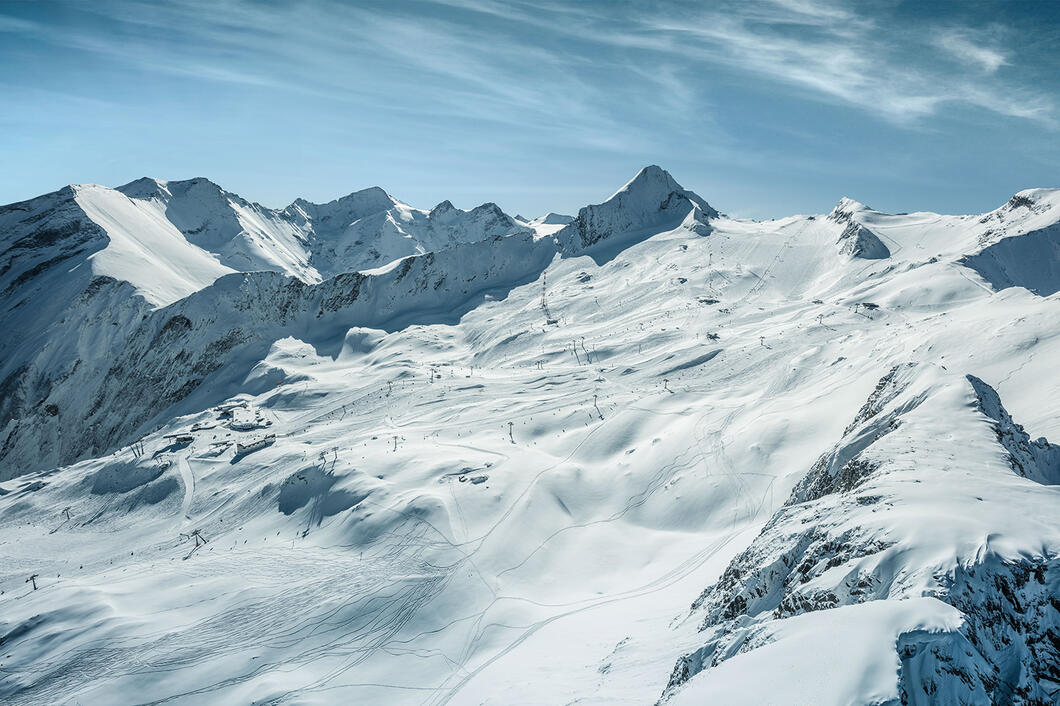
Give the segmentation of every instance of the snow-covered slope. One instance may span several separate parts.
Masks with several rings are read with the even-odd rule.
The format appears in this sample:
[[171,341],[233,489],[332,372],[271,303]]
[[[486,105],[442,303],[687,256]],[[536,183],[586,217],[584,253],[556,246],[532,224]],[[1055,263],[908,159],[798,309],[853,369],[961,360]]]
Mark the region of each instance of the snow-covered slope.
[[[2,313],[26,332],[3,342],[0,413],[0,693],[3,703],[171,703],[648,704],[1053,703],[1058,685],[1058,540],[1060,299],[1050,287],[1060,191],[1034,190],[985,215],[883,214],[846,199],[830,214],[759,222],[726,218],[658,167],[648,167],[612,197],[549,234],[532,222],[514,229],[492,209],[416,211],[373,189],[319,207],[302,201],[279,213],[237,202],[205,184],[151,182],[100,197],[133,243],[165,235],[177,258],[206,256],[228,272],[163,305],[146,297],[148,282],[92,269],[113,241],[73,188],[0,210]],[[402,259],[339,274],[330,268],[380,233],[400,230],[420,243]],[[254,231],[217,205],[230,201],[270,225]],[[237,261],[279,253],[279,244],[300,255],[246,268]],[[148,236],[129,225],[164,219]]]
[[[449,276],[470,278],[451,299],[438,298],[439,286],[420,289],[425,310],[443,310],[477,293],[486,281],[508,284],[540,271],[549,254],[529,242],[534,230],[517,224],[491,203],[464,212],[445,202],[429,212],[409,208],[375,187],[320,206],[301,201],[280,212],[251,203],[202,178],[173,183],[141,178],[116,190],[96,185],[75,186],[0,210],[2,247],[0,329],[20,332],[0,343],[0,478],[98,453],[164,419],[169,404],[183,399],[220,365],[215,359],[239,340],[260,338],[240,313],[232,313],[225,286],[210,287],[227,273],[260,273],[243,276],[264,300],[244,304],[267,320],[294,318],[294,311],[275,312],[277,305],[310,307],[314,297],[329,301],[345,295],[324,294],[363,277],[349,273],[382,267],[368,278],[404,280],[385,271],[406,272],[412,263],[395,264],[405,256],[449,249],[448,257],[467,257],[466,262],[453,262]],[[164,348],[165,338],[152,338],[184,314],[156,313],[171,307],[181,311],[188,306],[201,306],[201,315],[223,331],[215,338],[180,348]],[[147,357],[117,367],[115,359],[129,359],[134,341],[150,332],[152,344],[135,348]],[[503,253],[499,280],[481,270]],[[116,408],[104,404],[106,387],[113,386]],[[191,357],[208,360],[197,369],[180,363]],[[306,291],[306,300],[292,303],[287,293]],[[338,274],[344,277],[313,290],[299,285],[317,285]],[[402,293],[390,292],[398,309],[415,306],[401,303]],[[144,373],[154,365],[160,371],[153,377]],[[366,318],[382,318],[382,308]],[[163,348],[149,356],[149,345]]]
[[[77,188],[78,201],[104,249],[87,257],[100,277],[118,287],[128,284],[155,309],[131,322],[114,322],[114,328],[99,327],[83,310],[96,306],[99,286],[88,285],[71,299],[62,315],[43,320],[45,341],[30,342],[5,362],[5,439],[0,451],[0,478],[48,465],[67,463],[127,441],[171,417],[193,392],[207,405],[231,393],[229,387],[216,385],[212,375],[237,376],[263,355],[271,341],[293,333],[326,349],[352,326],[371,325],[393,328],[414,321],[453,320],[484,297],[537,278],[560,249],[576,255],[579,245],[541,237],[522,225],[503,235],[515,223],[491,204],[463,212],[444,202],[427,213],[404,207],[379,190],[367,190],[321,207],[303,203],[296,208],[323,234],[311,233],[306,242],[326,242],[322,255],[311,254],[306,261],[341,262],[350,233],[375,233],[396,252],[407,247],[408,234],[389,233],[377,220],[396,226],[394,212],[400,212],[405,227],[423,234],[416,247],[438,245],[438,250],[390,262],[386,265],[309,284],[268,270],[219,277],[227,271],[207,251],[184,239],[187,235],[231,258],[247,233],[228,222],[233,249],[224,249],[221,201],[237,206],[233,198],[203,179],[186,184],[137,183],[132,197],[101,187]],[[645,212],[651,203],[668,199],[656,183],[635,180],[618,195],[597,207],[623,223]],[[135,300],[120,305],[136,314],[144,307]],[[163,208],[181,225],[183,234],[162,216]],[[162,187],[173,198],[168,202],[156,194]],[[191,204],[181,201],[193,193],[200,194]],[[41,450],[44,437],[58,439]],[[150,256],[162,260],[156,267],[145,259]],[[391,210],[374,211],[389,202]],[[674,180],[666,174],[664,189]]]
[[90,185],[75,188],[75,200],[90,220],[105,231],[108,242],[105,248],[87,258],[94,273],[130,283],[142,297],[155,306],[164,306],[183,298],[209,285],[218,278],[235,270],[221,264],[216,256],[189,241],[165,218],[165,214],[117,191],[103,187]]
[[574,221],[574,217],[550,212],[527,223],[531,227],[541,236],[551,235],[564,227]]
[[282,272],[308,282],[320,281],[321,276],[309,262],[311,255],[310,244],[302,225],[285,218],[284,214],[247,201],[202,178],[168,182],[144,178],[117,188],[142,210],[155,213],[160,219],[178,230],[188,242],[212,254],[231,271],[254,271],[265,270]]
[[986,227],[979,237],[980,249],[961,260],[963,264],[975,270],[995,288],[1019,286],[1044,296],[1052,295],[1060,290],[1060,192],[1047,189],[1032,189],[1017,193],[1004,207],[981,217],[979,224]]
[[[789,699],[796,703],[1050,703],[1060,683],[1060,615],[1056,608],[1060,586],[1060,494],[1041,484],[1060,484],[1060,448],[1041,439],[1033,443],[1002,406],[995,390],[978,378],[950,372],[938,365],[898,365],[882,378],[838,443],[814,464],[759,536],[693,604],[692,614],[706,634],[705,645],[680,659],[666,691],[667,703],[698,703],[736,693],[749,702],[767,702],[785,680]],[[826,674],[852,651],[858,655],[842,678],[822,682],[800,681],[764,668],[764,662],[798,666],[802,672]],[[855,641],[833,640],[836,632]],[[761,670],[768,678],[748,678]]]

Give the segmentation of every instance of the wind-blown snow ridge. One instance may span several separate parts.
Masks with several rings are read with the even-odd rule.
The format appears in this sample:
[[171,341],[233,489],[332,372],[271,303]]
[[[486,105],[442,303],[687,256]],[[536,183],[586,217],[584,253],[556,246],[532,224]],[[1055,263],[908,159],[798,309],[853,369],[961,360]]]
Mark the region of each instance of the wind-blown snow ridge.
[[310,263],[306,235],[298,224],[282,217],[282,213],[248,201],[203,178],[168,182],[145,178],[117,188],[144,208],[153,209],[172,224],[189,242],[212,254],[231,271],[270,270],[284,272],[306,281],[320,281],[321,275]]
[[161,306],[177,301],[210,284],[219,277],[234,270],[223,265],[207,251],[188,242],[178,230],[157,211],[137,207],[135,202],[117,191],[97,186],[83,186],[75,189],[75,199],[89,218],[103,228],[109,241],[105,248],[89,257],[94,273],[128,282],[151,304]]
[[[864,655],[858,669],[872,674],[873,683],[857,685],[861,694],[830,692],[824,701],[899,703],[1046,703],[1055,689],[1060,653],[1060,621],[1055,592],[1060,583],[1060,531],[1041,522],[1060,509],[1060,496],[1042,493],[1033,481],[1056,477],[1058,448],[1041,439],[1032,443],[1003,407],[995,391],[982,380],[904,364],[886,374],[834,449],[817,461],[755,541],[692,606],[709,638],[705,646],[678,661],[663,700],[691,704],[697,691],[696,676],[776,642],[779,650],[806,650],[813,638],[789,635],[779,626],[799,615],[800,630],[827,630],[828,614],[847,606],[842,619],[860,625],[861,639],[875,646],[875,656]],[[951,617],[931,625],[903,610],[899,600],[929,596],[957,610],[925,605],[930,613]],[[821,671],[840,654],[824,648],[808,660]],[[822,697],[823,685],[812,684],[792,701]],[[725,680],[754,668],[757,660],[750,658],[739,668],[725,668]],[[948,439],[934,433],[941,425],[949,429]],[[897,675],[890,668],[896,657],[902,665]],[[1031,511],[1014,517],[1013,506]],[[839,681],[828,689],[853,688]],[[762,684],[750,686],[752,701]]]
[[977,272],[996,289],[1021,286],[1043,296],[1050,296],[1060,290],[1060,190],[1036,189],[1019,192],[1001,208],[985,215],[977,221],[985,228],[978,238],[979,250],[962,257],[961,263]]

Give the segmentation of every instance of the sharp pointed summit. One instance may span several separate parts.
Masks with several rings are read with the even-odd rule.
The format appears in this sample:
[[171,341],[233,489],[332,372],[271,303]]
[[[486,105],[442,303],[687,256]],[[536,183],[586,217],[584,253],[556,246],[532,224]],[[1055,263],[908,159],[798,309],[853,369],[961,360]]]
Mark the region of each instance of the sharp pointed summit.
[[697,205],[710,217],[717,217],[718,213],[704,200],[693,192],[685,189],[664,169],[656,165],[650,165],[643,168],[628,182],[607,200],[611,202],[625,193],[634,199],[650,199],[665,195],[663,200],[675,193],[681,195]]
[[434,217],[451,212],[456,210],[453,204],[448,200],[444,200],[430,210],[431,217]]
[[827,219],[840,223],[846,223],[855,218],[858,214],[874,210],[864,204],[848,197],[843,197],[840,200],[829,214]]
[[666,171],[654,164],[640,170],[638,174],[603,203],[582,208],[577,217],[567,228],[557,233],[557,237],[566,237],[573,247],[587,248],[616,236],[671,222],[675,228],[691,215],[693,221],[705,225],[708,220],[719,216],[718,212],[694,192],[685,189]]

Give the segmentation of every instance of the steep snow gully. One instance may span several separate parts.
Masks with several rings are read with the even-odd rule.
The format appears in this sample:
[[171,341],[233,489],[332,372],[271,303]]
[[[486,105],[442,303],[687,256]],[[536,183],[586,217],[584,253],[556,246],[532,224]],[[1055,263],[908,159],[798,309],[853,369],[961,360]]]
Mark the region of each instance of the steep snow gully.
[[496,206],[413,208],[374,186],[323,205],[300,200],[281,210],[254,204],[207,180],[139,180],[117,189],[79,184],[0,210],[0,369],[0,703],[793,704],[1060,704],[1060,427],[1060,190],[1031,189],[983,215],[887,214],[845,198],[830,213],[759,222],[728,217],[653,165],[603,201],[570,216],[510,217]]

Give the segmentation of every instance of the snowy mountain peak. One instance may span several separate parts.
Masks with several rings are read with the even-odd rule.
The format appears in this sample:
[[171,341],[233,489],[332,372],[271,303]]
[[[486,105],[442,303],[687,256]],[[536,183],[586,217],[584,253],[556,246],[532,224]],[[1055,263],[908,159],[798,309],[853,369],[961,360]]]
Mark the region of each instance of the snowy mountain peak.
[[1060,189],[1050,188],[1036,188],[1023,190],[1013,195],[1005,204],[982,217],[979,222],[986,224],[995,221],[989,230],[993,232],[998,231],[997,225],[1005,226],[1006,230],[1026,231],[1046,227],[1060,221]]
[[515,227],[523,227],[516,225],[519,219],[510,217],[496,204],[492,202],[484,203],[469,210],[458,209],[448,200],[444,200],[429,211],[427,215],[431,221],[448,222],[465,219],[477,220],[483,218],[496,220],[505,224],[510,224]]
[[1060,189],[1056,188],[1033,188],[1022,190],[1013,195],[1008,204],[1014,207],[1035,205],[1043,202],[1052,203],[1060,199]]
[[476,207],[467,212],[474,217],[481,218],[491,219],[496,222],[504,224],[518,230],[524,228],[516,223],[515,219],[509,216],[495,203],[491,202],[487,202]]
[[199,176],[181,180],[168,180],[162,183],[172,192],[185,193],[194,189],[206,189],[217,192],[226,192],[221,186],[207,178]]
[[1056,255],[1060,248],[1060,190],[1045,188],[1021,190],[1000,207],[979,217],[973,226],[974,242],[970,242],[959,263],[975,270],[997,290],[1018,285],[1042,296],[1048,296],[1060,291],[1060,260]]
[[472,212],[477,211],[487,212],[493,214],[508,217],[500,207],[495,202],[486,202],[472,209]]
[[167,182],[154,178],[145,176],[123,185],[115,188],[131,198],[139,198],[144,199],[158,196],[163,193],[169,194],[167,186]]
[[143,177],[114,189],[131,198],[145,199],[158,198],[165,200],[172,198],[218,200],[233,197],[237,200],[244,201],[239,197],[229,193],[219,185],[204,177],[195,177],[183,180],[164,180],[148,177]]
[[671,194],[676,193],[696,204],[710,217],[717,217],[717,212],[700,197],[693,192],[685,190],[667,171],[656,165],[650,165],[641,169],[638,174],[610,197],[606,203],[614,201],[624,194],[635,200],[657,200],[660,205]]
[[864,214],[877,213],[864,204],[844,196],[829,214],[827,220],[837,224],[842,228],[837,241],[843,254],[859,259],[882,259],[890,257],[891,252],[877,234],[862,222]]
[[1004,226],[1006,230],[1011,230],[1015,227],[1019,230],[1045,227],[1060,220],[1060,189],[1052,188],[1034,188],[1019,191],[1001,206],[993,211],[983,214],[979,221],[983,224],[992,224],[991,231],[998,231],[997,226]]
[[431,218],[456,210],[453,204],[448,200],[444,200],[431,209],[430,214]]
[[288,209],[296,208],[311,217],[327,220],[344,220],[348,223],[368,215],[388,210],[397,203],[385,190],[377,186],[366,188],[325,203],[317,203],[302,199],[297,199]]
[[607,200],[613,199],[619,194],[625,191],[634,191],[658,186],[669,191],[681,190],[681,187],[667,171],[656,165],[650,165],[643,168]]
[[215,258],[228,270],[245,271],[270,270],[282,272],[306,281],[318,281],[322,277],[310,264],[303,231],[304,219],[250,202],[202,176],[190,179],[169,181],[147,178],[142,178],[113,190],[126,196],[156,229],[171,225],[190,243]]
[[533,225],[566,225],[570,223],[574,220],[574,216],[559,214],[551,211],[529,222]]
[[672,228],[680,225],[692,211],[697,212],[693,219],[704,224],[707,219],[719,217],[718,212],[694,192],[685,189],[666,171],[655,165],[647,166],[603,203],[582,208],[574,221],[555,235],[564,241],[567,249],[583,249],[614,236],[672,222]]
[[857,214],[874,210],[864,204],[848,197],[843,197],[828,215],[828,219],[840,223],[846,223],[854,219]]

